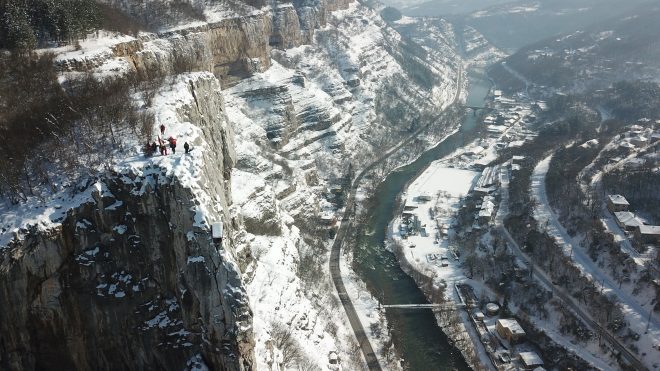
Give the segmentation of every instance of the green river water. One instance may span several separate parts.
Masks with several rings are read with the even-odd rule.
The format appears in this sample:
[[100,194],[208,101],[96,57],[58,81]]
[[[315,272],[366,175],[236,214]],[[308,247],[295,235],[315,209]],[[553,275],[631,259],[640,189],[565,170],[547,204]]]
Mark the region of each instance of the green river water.
[[[377,188],[375,207],[369,211],[369,225],[362,229],[358,238],[358,247],[355,251],[356,269],[361,278],[365,281],[370,292],[384,304],[429,303],[412,278],[402,271],[394,254],[387,250],[384,243],[388,224],[394,217],[396,210],[396,199],[407,183],[413,179],[432,162],[447,155],[474,139],[476,135],[475,117],[468,113],[459,131],[424,153],[415,161],[391,173]],[[449,340],[439,327],[430,309],[387,309],[386,315],[395,347],[402,356],[406,369],[423,371],[432,370],[470,370],[459,351],[450,344]],[[491,86],[488,80],[477,74],[470,74],[467,106],[483,106],[485,98]]]

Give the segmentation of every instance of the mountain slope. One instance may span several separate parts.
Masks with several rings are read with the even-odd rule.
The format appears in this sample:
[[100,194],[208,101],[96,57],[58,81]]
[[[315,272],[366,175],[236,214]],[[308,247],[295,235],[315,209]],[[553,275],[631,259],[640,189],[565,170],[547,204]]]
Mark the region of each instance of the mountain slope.
[[[457,126],[458,108],[447,121],[438,121],[438,113],[464,97],[463,60],[451,42],[435,52],[419,39],[406,38],[383,21],[375,10],[348,1],[302,1],[269,3],[190,1],[195,17],[169,20],[156,31],[131,36],[100,31],[75,45],[39,50],[53,52],[58,81],[68,89],[75,89],[77,78],[92,75],[101,79],[117,77],[135,82],[128,90],[138,113],[154,115],[140,128],[108,123],[114,142],[97,132],[86,132],[91,143],[110,148],[101,165],[85,167],[73,180],[56,160],[44,170],[51,181],[48,186],[37,181],[24,202],[2,205],[0,252],[0,304],[9,309],[0,314],[1,366],[8,369],[38,368],[42,366],[83,369],[142,368],[189,369],[204,367],[233,370],[271,367],[362,368],[362,362],[326,270],[333,216],[344,206],[338,191],[366,163],[423,125],[429,128],[405,155],[408,161]],[[173,6],[175,2],[150,1],[141,6],[129,1],[108,2],[134,17],[147,17],[152,6]],[[177,154],[144,156],[143,145],[172,136],[178,138]],[[53,134],[44,139],[63,152],[76,153],[76,143],[62,143]],[[438,27],[429,38],[455,39],[451,27]],[[214,241],[211,224],[223,225],[223,242]],[[25,171],[30,185],[41,173]],[[388,338],[379,339],[381,350],[387,352]],[[181,153],[184,141],[193,147],[189,154]],[[72,132],[84,127],[82,122],[71,123]],[[397,165],[393,162],[379,170],[384,172]],[[338,355],[341,365],[330,362]]]

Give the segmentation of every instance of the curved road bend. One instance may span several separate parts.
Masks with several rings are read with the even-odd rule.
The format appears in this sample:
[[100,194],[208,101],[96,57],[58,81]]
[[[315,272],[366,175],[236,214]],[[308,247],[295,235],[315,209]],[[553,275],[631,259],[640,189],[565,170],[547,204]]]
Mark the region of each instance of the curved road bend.
[[507,171],[507,174],[502,174],[501,191],[502,195],[501,206],[502,212],[498,212],[496,219],[496,227],[506,239],[516,255],[529,267],[533,267],[532,271],[533,277],[539,281],[559,297],[561,301],[565,304],[593,330],[597,332],[605,338],[615,349],[621,353],[636,370],[648,370],[640,360],[631,351],[606,329],[597,322],[575,302],[571,295],[562,288],[553,284],[548,274],[537,265],[532,264],[530,257],[525,254],[504,225],[504,218],[507,213],[508,207],[508,192],[509,175]]
[[[340,259],[343,240],[346,235],[348,230],[353,226],[351,219],[355,211],[355,196],[362,178],[375,167],[390,157],[390,156],[409,143],[438,119],[442,118],[443,112],[428,123],[417,130],[410,136],[387,151],[381,156],[362,170],[357,176],[352,184],[350,192],[346,202],[346,209],[343,215],[341,224],[332,247],[329,262],[329,267],[332,279],[341,303],[345,310],[354,333],[368,366],[369,370],[382,370],[377,357],[370,343],[353,305],[346,291],[340,270]],[[457,79],[457,92],[451,104],[457,104],[462,90],[462,78],[463,70],[461,66]]]
[[[624,311],[639,315],[639,320],[644,321],[646,318],[645,314],[649,313],[646,309],[642,307],[637,299],[628,294],[627,290],[618,289],[616,283],[599,268],[593,262],[584,250],[575,244],[564,227],[558,219],[557,215],[550,204],[547,194],[546,179],[553,153],[538,163],[533,172],[531,180],[531,193],[538,203],[534,210],[534,217],[540,223],[544,221],[547,223],[547,233],[564,249],[565,253],[572,251],[572,261],[584,271],[592,276],[594,281],[600,281],[603,287],[618,298],[621,305],[624,306]],[[651,326],[655,333],[658,323],[653,315],[649,320]]]

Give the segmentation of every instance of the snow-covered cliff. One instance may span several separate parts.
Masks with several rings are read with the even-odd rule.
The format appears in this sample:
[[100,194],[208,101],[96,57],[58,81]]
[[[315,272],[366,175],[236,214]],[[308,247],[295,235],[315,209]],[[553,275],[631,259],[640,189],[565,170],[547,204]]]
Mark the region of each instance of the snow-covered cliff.
[[[205,18],[168,26],[159,31],[132,36],[98,33],[75,48],[57,48],[55,60],[63,80],[84,71],[101,76],[135,73],[142,79],[164,81],[153,97],[140,103],[156,116],[155,134],[160,123],[166,124],[165,136],[175,136],[180,141],[176,155],[143,158],[138,142],[129,140],[110,168],[102,169],[84,183],[46,199],[2,209],[0,249],[0,304],[9,310],[0,312],[0,366],[10,369],[33,369],[45,365],[79,369],[144,368],[189,369],[202,365],[229,370],[264,368],[360,369],[363,363],[327,272],[329,221],[340,210],[327,191],[423,124],[429,124],[428,136],[412,152],[419,152],[452,128],[434,120],[442,109],[463,98],[464,73],[451,28],[438,29],[431,35],[453,41],[433,53],[386,25],[376,10],[345,0],[298,0],[291,2],[190,2],[193,8],[202,10]],[[211,241],[210,223],[224,224],[224,239],[221,246]],[[146,8],[129,1],[113,1],[129,13],[139,16]],[[194,148],[189,155],[180,154],[185,140]]]
[[28,204],[2,211],[4,231],[14,226],[12,240],[0,249],[0,291],[2,347],[0,363],[6,369],[60,368],[65,369],[142,369],[146,368],[181,369],[197,364],[205,364],[213,368],[235,370],[250,369],[254,367],[252,316],[231,239],[227,237],[220,246],[212,241],[209,223],[225,220],[227,236],[231,238],[234,225],[226,213],[232,201],[229,179],[234,162],[233,131],[227,123],[219,81],[208,72],[177,77],[154,98],[153,108],[160,122],[167,122],[167,134],[190,142],[195,150],[188,155],[144,158],[137,145],[132,154],[117,161],[113,169],[89,178],[74,190],[63,191],[44,204],[32,199]]
[[[110,46],[112,55],[124,59],[120,61],[113,60],[107,53],[87,55],[75,53],[59,57],[59,67],[65,71],[76,71],[87,70],[120,63],[124,69],[133,70],[144,76],[163,75],[193,71],[211,71],[227,86],[255,73],[267,70],[271,63],[270,52],[271,48],[289,48],[313,42],[315,30],[325,26],[330,12],[348,7],[349,0],[306,0],[293,2],[277,1],[267,5],[260,4],[256,7],[240,1],[206,2],[191,2],[191,6],[199,10],[202,19],[170,24],[153,33],[142,33],[136,37],[117,41]],[[141,18],[148,17],[149,4],[168,3],[161,0],[153,0],[138,6],[133,2],[123,1],[108,1],[134,16]]]

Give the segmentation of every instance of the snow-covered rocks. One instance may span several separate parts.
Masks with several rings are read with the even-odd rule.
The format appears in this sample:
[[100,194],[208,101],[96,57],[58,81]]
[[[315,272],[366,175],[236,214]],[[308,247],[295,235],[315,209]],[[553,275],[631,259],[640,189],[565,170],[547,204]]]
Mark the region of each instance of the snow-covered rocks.
[[[50,367],[111,368],[119,362],[150,368],[158,358],[180,370],[190,358],[201,353],[210,367],[238,370],[253,364],[252,315],[231,239],[225,239],[220,246],[212,240],[209,225],[223,218],[231,203],[229,177],[234,163],[233,134],[227,123],[218,81],[211,73],[196,73],[173,78],[152,100],[156,116],[155,133],[160,122],[166,125],[165,134],[194,144],[191,154],[176,153],[165,156],[144,157],[137,139],[125,138],[126,151],[115,153],[111,169],[97,172],[97,181],[62,191],[48,200],[27,200],[32,208],[3,209],[3,246],[9,230],[15,232],[15,238],[0,251],[0,299],[6,320],[0,322],[8,349],[20,349],[14,341],[20,341],[22,351],[8,354],[11,364],[18,368],[41,362],[40,352],[59,354],[60,358],[50,361]],[[42,341],[46,339],[70,339],[72,333],[80,334],[81,341]],[[38,350],[25,344],[42,343]],[[228,236],[232,236],[231,223],[227,223]],[[143,355],[135,359],[135,351]]]

